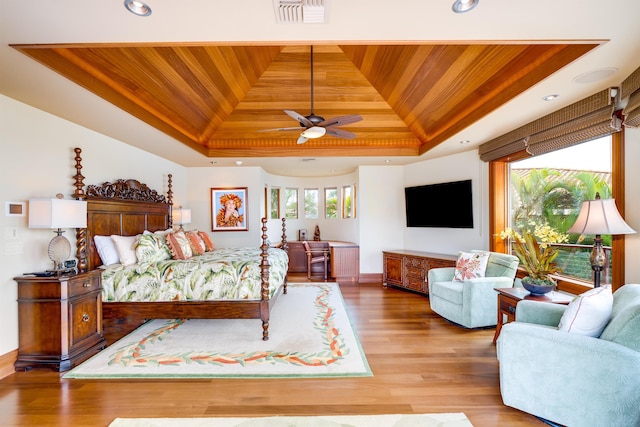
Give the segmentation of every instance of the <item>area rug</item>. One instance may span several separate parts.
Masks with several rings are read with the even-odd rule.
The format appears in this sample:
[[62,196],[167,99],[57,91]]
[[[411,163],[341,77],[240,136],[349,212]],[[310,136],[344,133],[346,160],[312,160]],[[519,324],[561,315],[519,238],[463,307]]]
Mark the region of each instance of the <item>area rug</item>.
[[242,319],[154,320],[147,323],[64,375],[64,378],[106,379],[117,378],[180,378],[335,377],[372,376],[371,371],[356,334],[352,328],[338,283],[293,283],[288,285],[288,293],[280,295],[271,311],[269,341],[262,341],[261,321],[256,319]]
[[473,427],[471,423],[463,413],[441,413],[439,414],[404,414],[382,415],[332,416],[311,416],[307,417],[289,416],[250,418],[149,418],[133,419],[117,418],[108,427],[290,427],[294,426],[299,427],[417,427]]

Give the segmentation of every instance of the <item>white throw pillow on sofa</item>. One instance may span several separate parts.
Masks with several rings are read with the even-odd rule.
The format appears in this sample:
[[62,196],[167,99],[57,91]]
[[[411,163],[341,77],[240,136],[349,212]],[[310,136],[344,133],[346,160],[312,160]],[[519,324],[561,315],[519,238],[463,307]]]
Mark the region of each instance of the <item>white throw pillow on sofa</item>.
[[558,328],[561,331],[594,337],[599,337],[609,321],[612,313],[613,299],[611,286],[602,286],[588,291],[575,298],[569,305],[565,311],[560,321]]

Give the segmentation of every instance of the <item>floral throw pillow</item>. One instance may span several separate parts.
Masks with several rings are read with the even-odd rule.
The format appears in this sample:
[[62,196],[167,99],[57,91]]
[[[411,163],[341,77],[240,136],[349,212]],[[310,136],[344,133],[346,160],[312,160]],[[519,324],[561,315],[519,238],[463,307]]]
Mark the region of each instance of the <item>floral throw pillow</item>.
[[139,264],[148,263],[154,263],[165,260],[171,259],[172,255],[166,241],[165,236],[154,234],[142,234],[138,239],[135,245],[136,256]]
[[488,261],[490,254],[487,252],[472,252],[474,253],[459,252],[453,279],[455,281],[463,281],[475,278],[484,277]]

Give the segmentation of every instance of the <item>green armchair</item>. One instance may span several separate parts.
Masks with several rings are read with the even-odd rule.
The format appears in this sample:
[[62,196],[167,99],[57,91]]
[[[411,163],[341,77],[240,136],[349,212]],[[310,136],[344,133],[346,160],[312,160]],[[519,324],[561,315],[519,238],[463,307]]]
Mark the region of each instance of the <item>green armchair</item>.
[[519,262],[517,257],[506,254],[491,252],[488,261],[484,277],[457,281],[453,280],[455,267],[435,268],[428,271],[429,300],[431,309],[439,315],[452,322],[467,328],[477,328],[497,325],[497,293],[494,288],[513,287],[515,276]]
[[599,338],[559,331],[557,327],[566,306],[534,301],[519,301],[516,310],[516,321],[503,326],[497,344],[497,354],[500,364],[500,387],[504,404],[553,422],[572,427],[623,426],[640,426],[640,284],[626,284],[613,293],[613,309],[611,317]]

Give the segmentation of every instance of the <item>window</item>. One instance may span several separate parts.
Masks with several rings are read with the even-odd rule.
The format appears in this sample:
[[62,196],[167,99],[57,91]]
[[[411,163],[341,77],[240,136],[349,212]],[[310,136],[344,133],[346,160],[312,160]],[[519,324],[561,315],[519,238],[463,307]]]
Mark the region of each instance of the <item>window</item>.
[[[497,236],[504,229],[524,220],[525,205],[533,206],[530,216],[554,224],[561,231],[565,231],[572,225],[582,200],[593,199],[597,190],[603,198],[615,197],[619,208],[624,206],[624,162],[622,146],[623,140],[622,133],[615,133],[610,136],[576,145],[568,149],[555,151],[547,155],[532,157],[524,151],[490,162],[490,185],[491,249],[500,252],[509,252],[506,243]],[[558,257],[558,262],[566,271],[558,282],[561,290],[577,293],[587,290],[592,281],[591,270],[587,255],[586,265],[578,266],[578,260],[585,256],[580,252],[590,252],[593,236],[585,236],[585,240],[577,241],[578,236],[570,235],[571,243]],[[581,156],[582,172],[567,173],[567,160],[578,157],[574,150],[595,149],[598,153],[595,157],[610,159],[604,163],[609,165],[608,171],[599,171],[588,162],[594,155]],[[612,283],[615,288],[623,283],[624,275],[624,257],[613,256],[610,261],[611,268],[606,277],[603,273],[602,282]],[[607,236],[605,245],[610,246],[610,254],[623,253],[624,236]],[[551,163],[554,158],[564,159],[565,163]],[[535,202],[537,196],[540,200]]]
[[275,219],[280,218],[280,188],[272,187],[270,192],[271,196],[270,201],[271,202],[270,207],[270,218]]
[[305,218],[318,219],[318,213],[319,193],[318,189],[304,189],[304,214]]
[[343,186],[342,189],[342,217],[346,219],[347,218],[355,218],[355,186]]
[[[549,225],[552,230],[565,234],[576,220],[583,201],[595,199],[597,192],[604,199],[611,199],[611,137],[607,136],[560,150],[510,163],[509,226],[517,231],[536,225]],[[555,264],[562,269],[561,275],[588,282],[593,278],[589,258],[593,243],[594,236],[581,236],[570,234],[566,243],[553,245],[560,251]],[[611,236],[602,236],[606,252],[611,256]],[[610,269],[606,266],[602,275],[602,283],[611,283]]]
[[298,192],[297,188],[285,188],[285,217],[288,219],[298,219]]
[[337,198],[338,197],[337,188],[324,188],[325,198],[325,218],[329,219],[332,218],[337,218],[338,213]]

